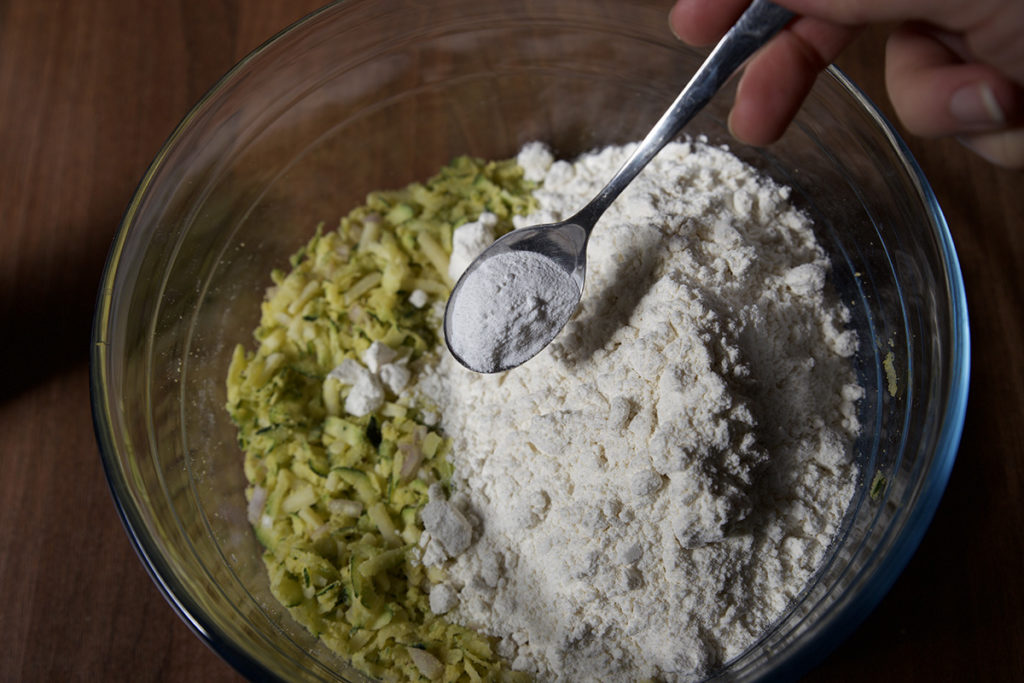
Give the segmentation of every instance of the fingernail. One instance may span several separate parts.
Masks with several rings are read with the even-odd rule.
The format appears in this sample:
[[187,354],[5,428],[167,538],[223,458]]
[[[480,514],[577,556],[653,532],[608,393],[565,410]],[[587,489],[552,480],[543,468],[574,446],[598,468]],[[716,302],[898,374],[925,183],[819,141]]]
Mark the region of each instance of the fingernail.
[[1007,169],[1024,170],[1024,129],[1019,129],[982,133],[956,137],[960,143],[990,163]]
[[679,3],[678,0],[673,5],[668,14],[668,23],[670,31],[675,38],[679,40],[683,40],[680,36],[675,27],[674,14],[676,10]]
[[1005,124],[1006,119],[991,87],[986,83],[977,83],[962,87],[954,92],[949,102],[949,110],[951,115],[959,121],[965,124],[974,124],[1001,125]]

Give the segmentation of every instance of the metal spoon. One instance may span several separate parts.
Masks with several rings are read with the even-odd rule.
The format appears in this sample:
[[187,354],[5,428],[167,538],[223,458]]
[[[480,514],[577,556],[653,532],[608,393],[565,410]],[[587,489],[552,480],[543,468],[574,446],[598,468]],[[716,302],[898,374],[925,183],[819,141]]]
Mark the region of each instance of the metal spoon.
[[[724,83],[746,60],[789,22],[793,16],[790,11],[766,0],[755,0],[723,37],[676,99],[609,182],[587,205],[567,220],[556,223],[516,229],[497,240],[475,259],[460,277],[449,298],[444,315],[444,332],[448,348],[459,362],[471,370],[484,373],[504,371],[523,363],[550,343],[570,318],[575,306],[543,322],[542,326],[533,325],[519,332],[532,335],[530,339],[514,340],[527,353],[503,354],[503,348],[509,339],[486,339],[487,348],[470,348],[466,345],[481,343],[478,335],[459,326],[465,324],[466,317],[458,315],[461,301],[465,311],[467,280],[471,287],[505,286],[472,275],[486,262],[500,255],[518,253],[525,258],[539,255],[555,263],[565,274],[563,294],[573,296],[577,305],[582,293],[585,279],[587,242],[595,224],[609,206],[650,161],[716,93]],[[477,295],[488,293],[478,290]]]

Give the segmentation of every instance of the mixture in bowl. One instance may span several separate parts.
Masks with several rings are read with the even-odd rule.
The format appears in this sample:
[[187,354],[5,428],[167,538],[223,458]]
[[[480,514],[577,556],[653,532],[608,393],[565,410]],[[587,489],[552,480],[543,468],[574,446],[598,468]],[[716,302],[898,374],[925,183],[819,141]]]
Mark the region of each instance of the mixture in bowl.
[[514,370],[487,376],[466,370],[445,350],[440,325],[449,288],[478,252],[509,229],[564,219],[588,201],[627,157],[632,146],[610,147],[564,162],[539,143],[526,144],[515,159],[493,162],[460,157],[429,180],[395,191],[373,193],[333,231],[317,233],[268,290],[253,351],[238,346],[228,376],[228,403],[245,454],[250,520],[261,543],[274,594],[298,621],[363,672],[387,680],[693,680],[713,672],[758,640],[812,581],[831,546],[860,477],[852,456],[861,394],[851,363],[858,344],[846,310],[828,284],[829,262],[808,218],[791,203],[788,191],[720,147],[700,139],[669,144],[607,212],[593,233],[588,250],[587,290],[570,323],[546,350]]

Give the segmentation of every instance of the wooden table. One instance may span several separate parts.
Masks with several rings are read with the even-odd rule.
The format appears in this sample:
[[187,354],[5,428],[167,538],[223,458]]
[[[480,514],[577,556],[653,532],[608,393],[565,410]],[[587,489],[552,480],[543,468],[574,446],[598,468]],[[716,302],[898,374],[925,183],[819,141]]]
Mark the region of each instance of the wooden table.
[[[65,3],[1,0],[0,5],[0,321],[4,350],[0,357],[0,588],[1,680],[164,681],[228,681],[240,677],[201,643],[167,605],[135,556],[112,503],[93,436],[88,387],[89,326],[100,270],[120,218],[139,178],[177,122],[224,71],[263,40],[317,6],[319,0],[247,0],[241,3],[210,0],[77,0]],[[969,296],[974,353],[970,403],[961,447],[948,489],[923,543],[894,588],[858,631],[808,677],[815,681],[899,681],[1024,680],[1024,316],[1024,174],[993,169],[951,141],[908,141],[940,199],[958,247]],[[840,63],[887,111],[881,73],[882,32],[867,33]]]

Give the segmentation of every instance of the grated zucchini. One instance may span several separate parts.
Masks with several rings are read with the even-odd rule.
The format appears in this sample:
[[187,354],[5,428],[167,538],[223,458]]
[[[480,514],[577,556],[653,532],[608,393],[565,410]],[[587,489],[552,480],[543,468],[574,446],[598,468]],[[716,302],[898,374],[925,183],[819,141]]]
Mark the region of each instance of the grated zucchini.
[[327,233],[319,225],[310,241],[289,259],[290,270],[275,270],[261,309],[254,349],[235,348],[227,375],[227,408],[238,429],[250,501],[260,491],[251,515],[274,595],[298,622],[365,673],[383,680],[524,680],[497,655],[489,638],[433,614],[429,609],[428,588],[444,576],[419,564],[420,510],[428,500],[428,485],[450,480],[449,439],[433,427],[433,406],[418,405],[416,397],[390,395],[376,408],[361,417],[346,413],[346,397],[355,389],[330,372],[345,362],[357,362],[374,341],[384,343],[412,365],[439,347],[439,320],[434,307],[410,304],[408,295],[415,289],[442,303],[451,287],[447,273],[453,229],[487,211],[499,216],[499,233],[511,230],[511,216],[532,210],[531,186],[513,160],[488,162],[460,156],[430,180],[395,191],[374,192]]

